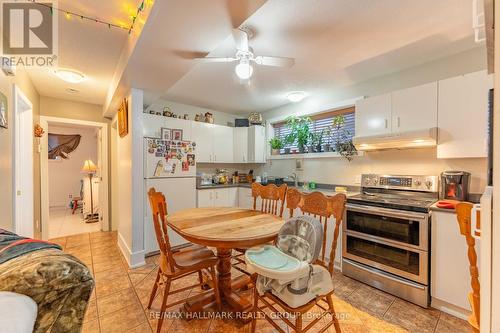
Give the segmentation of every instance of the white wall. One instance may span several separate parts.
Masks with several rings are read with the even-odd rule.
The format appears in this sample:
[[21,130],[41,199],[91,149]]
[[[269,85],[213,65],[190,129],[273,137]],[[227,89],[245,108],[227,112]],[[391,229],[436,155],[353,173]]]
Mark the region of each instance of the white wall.
[[[363,173],[382,173],[439,175],[442,171],[451,169],[468,171],[472,173],[471,193],[482,193],[486,183],[486,158],[441,160],[436,158],[436,148],[433,149],[413,149],[372,152],[356,158],[350,163],[343,159],[338,158],[324,159],[305,159],[303,166],[304,171],[298,172],[300,180],[313,181],[324,183],[342,185],[360,185],[355,183],[355,177]],[[486,56],[484,48],[478,48],[457,55],[396,73],[371,80],[335,91],[323,96],[312,96],[299,103],[291,104],[265,112],[263,115],[266,120],[271,121],[284,118],[289,115],[328,110],[342,101],[362,96],[372,96],[396,90],[484,69],[486,68]],[[272,160],[258,170],[259,174],[265,171],[270,175],[285,176],[295,171],[295,160]]]
[[160,99],[149,106],[146,110],[147,113],[151,110],[158,111],[162,112],[164,107],[167,106],[170,108],[173,113],[180,115],[189,114],[189,120],[194,120],[196,114],[209,112],[213,114],[214,118],[214,123],[221,125],[227,125],[234,126],[234,122],[235,118],[245,118],[245,116],[239,116],[214,110],[196,106],[174,102]]
[[143,207],[144,201],[143,156],[143,127],[142,123],[143,99],[143,90],[131,89],[130,93],[127,98],[129,105],[128,119],[129,133],[121,139],[118,135],[116,148],[117,164],[117,176],[112,178],[115,183],[110,187],[116,187],[118,194],[118,206],[117,208],[119,221],[118,230],[119,238],[118,243],[121,250],[130,266],[133,267],[144,264],[144,226]]
[[97,163],[97,138],[96,129],[91,127],[61,126],[49,125],[48,133],[55,134],[81,134],[81,139],[79,145],[70,155],[70,159],[53,160],[49,160],[48,168],[49,170],[49,207],[60,206],[68,206],[70,200],[69,195],[75,197],[80,195],[81,179],[88,180],[87,176],[81,173],[81,169],[85,160],[90,159]]

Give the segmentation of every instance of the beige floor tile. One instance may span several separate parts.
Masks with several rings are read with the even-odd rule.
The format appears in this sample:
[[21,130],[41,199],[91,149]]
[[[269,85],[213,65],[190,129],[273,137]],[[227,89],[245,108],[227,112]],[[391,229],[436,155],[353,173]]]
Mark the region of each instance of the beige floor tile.
[[[134,328],[127,331],[127,333],[148,333],[153,332],[148,322],[146,322]],[[157,330],[153,331],[156,332],[156,331]]]
[[96,301],[94,300],[93,300],[88,303],[84,319],[84,323],[87,322],[92,321],[98,318],[97,311]]
[[129,289],[125,289],[114,294],[107,296],[103,297],[99,297],[97,301],[97,308],[99,312],[100,317],[108,315],[119,310],[133,306],[140,305],[139,299],[137,297],[134,290],[131,288]]
[[366,285],[362,285],[355,290],[347,297],[347,301],[351,304],[356,308],[363,311],[375,316],[382,318],[391,305],[395,300],[394,296],[388,294]]
[[67,239],[66,248],[78,247],[79,246],[86,245],[90,245],[90,241],[89,234],[80,234],[76,235],[68,236]]
[[109,259],[111,260],[94,263],[93,264],[94,272],[97,273],[107,271],[108,273],[113,272],[122,272],[126,273],[125,267],[121,261],[122,260],[116,259]]
[[96,295],[98,299],[115,293],[122,290],[131,288],[132,286],[128,277],[127,273],[122,273],[103,271],[95,274]]
[[394,303],[390,306],[383,319],[406,329],[411,332],[425,333],[430,332],[434,332],[440,315],[440,311],[433,309],[425,309],[397,298]]
[[55,243],[59,245],[63,248],[66,246],[66,241],[67,241],[66,237],[57,237],[59,238],[55,238],[49,239],[50,242]]
[[243,324],[239,322],[231,320],[213,319],[208,330],[208,333],[245,333],[249,332],[250,324]]
[[99,333],[100,331],[99,322],[96,318],[95,320],[87,322],[86,322],[83,324],[81,333]]
[[441,313],[435,333],[465,333],[472,332],[472,329],[468,322],[445,313]]
[[207,331],[211,323],[211,319],[197,319],[189,320],[179,319],[175,319],[170,327],[169,332],[182,332],[199,333],[203,333]]
[[147,322],[147,321],[142,308],[139,304],[135,304],[137,305],[130,306],[114,312],[110,314],[100,317],[100,324],[102,333],[120,333],[127,332],[132,329],[142,324]]

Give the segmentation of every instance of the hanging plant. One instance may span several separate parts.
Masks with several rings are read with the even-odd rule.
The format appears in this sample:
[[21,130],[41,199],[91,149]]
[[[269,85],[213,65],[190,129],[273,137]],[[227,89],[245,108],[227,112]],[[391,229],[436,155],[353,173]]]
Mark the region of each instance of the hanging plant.
[[341,115],[334,117],[333,122],[331,134],[335,134],[335,149],[337,152],[339,154],[350,162],[353,158],[353,157],[357,155],[357,150],[354,145],[352,141],[352,137],[349,131],[344,128],[345,122],[345,118],[343,115]]

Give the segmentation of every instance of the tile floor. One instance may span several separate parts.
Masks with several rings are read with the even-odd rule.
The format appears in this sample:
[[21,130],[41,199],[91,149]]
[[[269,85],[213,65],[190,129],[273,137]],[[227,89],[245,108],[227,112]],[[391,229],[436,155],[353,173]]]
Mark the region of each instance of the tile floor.
[[77,210],[73,216],[72,214],[72,210],[66,207],[51,207],[49,210],[49,238],[55,238],[79,234],[84,233],[96,232],[100,230],[100,223],[85,223],[82,218],[82,214]]
[[[83,329],[83,333],[134,332],[156,332],[156,321],[145,308],[158,270],[157,262],[158,256],[148,258],[145,266],[135,269],[129,269],[116,244],[117,236],[115,232],[95,232],[51,239],[64,247],[65,251],[74,255],[83,261],[91,270],[95,278],[96,286],[87,310]],[[337,272],[334,276],[335,296],[334,301],[337,312],[341,317],[340,321],[342,332],[419,332],[455,333],[471,332],[466,322],[434,309],[424,309],[395,297],[360,283]],[[201,319],[188,321],[174,318],[164,320],[162,332],[204,332],[208,333],[219,332],[249,332],[249,325],[242,325],[231,320],[215,319]],[[258,320],[257,332],[274,332],[273,327],[264,320]],[[175,295],[168,301],[200,292],[197,287]],[[151,310],[159,311],[161,299],[157,296]],[[197,279],[194,275],[189,282],[178,280],[179,286],[183,283],[191,284]],[[178,305],[166,310],[175,313],[179,307]],[[334,333],[333,325],[328,332]]]

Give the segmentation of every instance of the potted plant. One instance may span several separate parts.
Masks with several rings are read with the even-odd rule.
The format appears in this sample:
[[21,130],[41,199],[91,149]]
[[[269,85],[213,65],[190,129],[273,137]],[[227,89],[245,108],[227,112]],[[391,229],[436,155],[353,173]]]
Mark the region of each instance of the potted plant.
[[330,126],[323,130],[323,136],[325,139],[325,140],[322,146],[323,152],[328,152],[332,149],[330,141],[331,142],[333,141],[332,136],[333,132],[331,126]]
[[317,133],[313,132],[310,133],[310,138],[309,143],[308,152],[312,153],[315,152],[321,152],[321,146],[323,138],[323,130],[321,133]]
[[272,155],[278,155],[280,154],[280,150],[283,149],[284,145],[283,141],[278,137],[274,137],[269,141],[271,148],[272,151]]
[[357,151],[352,141],[351,136],[349,131],[344,128],[345,118],[342,114],[338,116],[334,117],[332,127],[333,132],[332,135],[335,135],[335,149],[341,156],[345,158],[350,162],[353,158],[353,156],[357,155]]
[[291,116],[287,118],[287,125],[290,129],[290,134],[287,135],[286,141],[292,143],[296,142],[300,153],[305,153],[305,148],[309,140],[310,134],[310,127],[311,119],[308,117],[303,117]]

